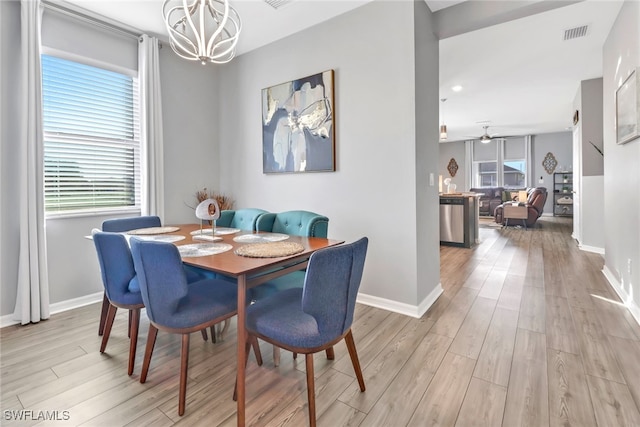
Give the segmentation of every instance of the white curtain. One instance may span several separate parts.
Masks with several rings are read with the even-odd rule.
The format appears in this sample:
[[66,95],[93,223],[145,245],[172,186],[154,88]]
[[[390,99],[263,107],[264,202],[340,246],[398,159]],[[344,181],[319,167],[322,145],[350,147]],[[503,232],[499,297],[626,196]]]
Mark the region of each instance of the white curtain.
[[528,187],[535,187],[535,180],[533,168],[532,151],[532,135],[526,135],[524,139],[525,149],[526,173],[527,177],[525,185]]
[[141,35],[138,53],[138,67],[140,79],[141,104],[140,102],[142,142],[141,154],[142,166],[142,215],[157,215],[164,221],[164,187],[162,107],[159,66],[159,43],[158,38]]
[[474,187],[473,180],[473,146],[474,140],[466,140],[465,143],[465,188],[468,192],[469,189]]
[[25,324],[49,318],[49,296],[44,209],[44,190],[42,110],[40,48],[40,34],[42,11],[40,0],[21,0],[21,59],[20,102],[20,137],[18,142],[20,147],[19,173],[16,177],[16,184],[20,188],[18,205],[20,220],[20,232],[18,276],[16,303],[13,318]]

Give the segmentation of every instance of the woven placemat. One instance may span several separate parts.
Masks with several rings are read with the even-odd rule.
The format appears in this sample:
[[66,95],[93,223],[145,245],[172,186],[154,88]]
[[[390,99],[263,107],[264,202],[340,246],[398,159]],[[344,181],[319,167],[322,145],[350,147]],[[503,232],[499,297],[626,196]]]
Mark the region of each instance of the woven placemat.
[[241,256],[259,258],[281,257],[293,255],[304,251],[304,247],[300,244],[295,242],[271,242],[267,243],[258,243],[248,244],[240,247],[235,250],[236,254]]

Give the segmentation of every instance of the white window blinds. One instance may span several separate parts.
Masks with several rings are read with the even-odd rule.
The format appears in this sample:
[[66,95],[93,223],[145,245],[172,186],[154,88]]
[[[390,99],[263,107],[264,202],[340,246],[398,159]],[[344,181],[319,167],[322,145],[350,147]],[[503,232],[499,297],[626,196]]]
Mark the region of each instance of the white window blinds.
[[137,78],[52,56],[42,55],[45,179],[45,209],[47,213],[103,210],[109,208],[140,207],[140,146],[139,113]]

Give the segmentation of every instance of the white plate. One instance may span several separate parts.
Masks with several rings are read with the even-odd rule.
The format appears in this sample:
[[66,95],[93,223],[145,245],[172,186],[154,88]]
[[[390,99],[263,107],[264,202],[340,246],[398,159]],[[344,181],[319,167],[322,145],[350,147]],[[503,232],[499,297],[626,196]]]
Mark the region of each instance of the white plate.
[[219,243],[197,243],[195,244],[191,244],[178,246],[178,250],[183,258],[188,257],[195,257],[208,256],[222,253],[231,250],[232,248],[231,244]]
[[277,233],[270,233],[268,234],[247,234],[238,236],[233,238],[234,242],[245,243],[275,242],[289,239],[289,235]]
[[192,236],[193,241],[194,240],[199,240],[213,242],[222,241],[223,239],[222,237],[207,235],[196,235]]
[[[236,233],[242,230],[236,228],[216,227],[215,231],[215,235],[227,235]],[[201,231],[200,229],[192,231],[190,234],[193,235],[211,235],[213,230],[209,227],[210,228],[203,228]]]
[[[175,235],[136,235],[135,237],[142,240],[147,240],[167,242],[172,243],[180,241],[185,239],[185,236]],[[125,239],[126,238],[128,242],[130,238],[135,236],[125,235]]]
[[210,228],[204,228],[200,230],[200,229],[190,232],[191,235],[211,235],[213,230],[209,227]]
[[216,227],[215,232],[216,235],[225,235],[234,234],[240,232],[241,230],[236,228]]

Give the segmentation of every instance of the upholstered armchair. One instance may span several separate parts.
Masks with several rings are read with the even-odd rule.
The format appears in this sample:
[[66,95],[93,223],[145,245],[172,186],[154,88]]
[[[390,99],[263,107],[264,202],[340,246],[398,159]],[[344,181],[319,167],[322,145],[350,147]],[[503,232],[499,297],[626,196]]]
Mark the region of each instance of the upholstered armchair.
[[105,294],[106,307],[107,313],[101,322],[103,330],[100,354],[105,352],[116,313],[118,308],[129,310],[130,315],[129,330],[130,343],[128,369],[128,376],[133,374],[140,317],[140,310],[144,305],[136,273],[134,268],[133,259],[126,239],[122,234],[107,232],[98,232],[93,235],[93,241],[97,252]]
[[[269,213],[261,215],[258,219],[256,226],[257,231],[263,231],[310,237],[327,238],[329,218],[309,211],[296,210],[277,213]],[[253,301],[258,301],[279,292],[290,289],[302,289],[305,278],[305,271],[295,271],[262,284],[250,290],[250,295]],[[278,348],[274,346],[274,363],[278,367],[280,356]]]
[[235,315],[237,311],[237,286],[227,281],[215,279],[204,279],[188,285],[178,248],[172,243],[140,240],[134,237],[130,241],[134,267],[139,280],[140,291],[149,321],[149,329],[140,381],[145,384],[147,378],[158,330],[182,335],[178,413],[181,417],[185,410],[188,373],[189,336],[193,332],[201,331]]
[[234,210],[223,210],[221,213],[220,218],[216,220],[216,226],[234,228],[250,231],[255,231],[258,218],[262,215],[268,213],[267,211],[261,209],[249,208]]
[[335,246],[318,251],[311,255],[303,288],[290,289],[256,302],[248,307],[246,313],[246,328],[251,342],[253,337],[258,337],[274,345],[296,353],[305,354],[309,421],[310,426],[316,427],[314,372],[314,353],[325,351],[329,360],[334,358],[333,346],[344,338],[361,392],[365,392],[365,385],[351,329],[357,295],[363,273],[368,241],[366,237],[353,243]]
[[260,216],[257,221],[256,228],[257,231],[265,231],[292,235],[312,237],[327,237],[329,218],[309,211],[296,210],[298,211],[289,211],[277,213],[268,213]]
[[[527,208],[528,215],[526,221],[527,228],[533,226],[536,222],[538,218],[542,215],[544,206],[547,198],[547,189],[544,187],[538,187],[536,188],[529,188],[526,190],[528,195],[525,205]],[[494,217],[496,223],[505,224],[505,218],[503,217],[504,205],[503,204],[495,208]]]

